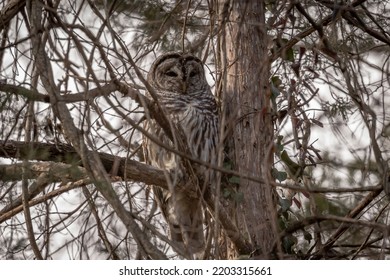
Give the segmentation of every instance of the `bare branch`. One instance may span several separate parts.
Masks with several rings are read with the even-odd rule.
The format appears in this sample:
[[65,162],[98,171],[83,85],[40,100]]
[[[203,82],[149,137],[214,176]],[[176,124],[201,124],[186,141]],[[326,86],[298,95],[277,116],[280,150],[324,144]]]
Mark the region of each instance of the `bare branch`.
[[[81,159],[77,152],[70,144],[65,144],[33,143],[33,150],[31,150],[26,146],[25,142],[11,141],[0,141],[0,157],[20,159],[27,159],[41,161],[48,161],[68,163],[82,166]],[[125,180],[131,180],[152,185],[157,185],[164,188],[168,188],[163,170],[126,158],[120,158],[117,176],[119,176]],[[20,167],[19,165],[15,165],[11,166],[2,166],[0,169],[0,174],[3,181],[10,181],[16,179],[15,176]],[[106,172],[110,172],[117,157],[111,154],[99,152],[98,154]],[[38,170],[34,167],[37,165],[32,165],[31,173],[32,175],[37,174]],[[65,175],[62,173],[52,172],[54,174],[58,174],[58,178],[53,178],[54,180],[59,179]],[[64,173],[68,169],[63,169]],[[78,179],[76,178],[68,178],[71,179]],[[68,174],[70,177],[72,173]]]
[[[49,161],[71,163],[76,163],[81,166],[81,162],[80,158],[76,152],[70,145],[64,144],[59,145],[40,143],[33,143],[34,154],[27,148],[24,142],[10,141],[4,142],[0,140],[0,157],[15,158],[22,159],[27,158],[31,160]],[[125,180],[130,180],[138,182],[142,182],[148,185],[155,185],[167,189],[168,185],[163,171],[154,167],[132,160],[125,158],[119,158],[119,166],[117,175]],[[42,173],[49,174],[50,182],[69,180],[81,180],[86,174],[77,166],[60,163],[54,165],[50,163],[37,163],[31,164],[27,173],[28,178],[33,178]],[[249,253],[250,247],[231,220],[228,214],[220,206],[219,213],[219,220],[224,229],[229,237],[238,249],[240,253],[245,254]],[[0,165],[0,177],[5,181],[9,181],[18,179],[16,175],[22,170],[22,164],[15,164],[13,165]],[[106,172],[110,171],[114,163],[118,157],[105,153],[98,153]],[[212,193],[206,193],[205,200],[210,210],[214,212],[216,201]],[[8,212],[20,204],[16,203],[0,211],[0,214]],[[183,182],[184,188],[179,181],[178,188],[183,187],[183,191],[186,184]],[[79,172],[75,172],[74,168],[78,168]],[[35,196],[38,193],[34,192]]]
[[23,9],[27,1],[23,0],[10,0],[6,5],[0,12],[0,31],[4,29],[9,23],[14,16],[22,9]]

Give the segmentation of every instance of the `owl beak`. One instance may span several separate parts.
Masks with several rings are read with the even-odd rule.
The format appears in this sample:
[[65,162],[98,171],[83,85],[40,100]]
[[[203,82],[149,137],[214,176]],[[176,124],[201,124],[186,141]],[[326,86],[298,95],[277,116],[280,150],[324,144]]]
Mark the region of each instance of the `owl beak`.
[[182,84],[182,91],[185,95],[186,94],[187,86],[187,85],[186,81],[183,81]]

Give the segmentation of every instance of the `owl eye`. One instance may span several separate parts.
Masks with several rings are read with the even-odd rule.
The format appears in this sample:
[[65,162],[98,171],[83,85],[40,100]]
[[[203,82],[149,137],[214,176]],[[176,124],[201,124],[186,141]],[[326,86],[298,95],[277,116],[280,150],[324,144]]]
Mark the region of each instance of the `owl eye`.
[[194,71],[192,72],[191,72],[189,76],[191,77],[195,77],[194,76],[198,74],[196,73],[198,72]]
[[168,71],[164,74],[171,77],[177,77],[178,75],[176,72],[172,71]]

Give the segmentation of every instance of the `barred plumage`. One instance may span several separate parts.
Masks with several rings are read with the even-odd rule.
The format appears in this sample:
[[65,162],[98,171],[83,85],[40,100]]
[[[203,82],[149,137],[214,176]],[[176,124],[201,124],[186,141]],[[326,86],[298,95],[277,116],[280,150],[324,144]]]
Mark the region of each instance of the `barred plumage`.
[[[169,53],[158,57],[150,69],[148,76],[148,81],[155,91],[161,106],[165,109],[172,124],[182,131],[192,157],[211,164],[217,164],[218,126],[218,116],[216,103],[205,77],[202,62],[197,58],[189,54]],[[200,199],[192,198],[184,193],[174,189],[177,179],[181,179],[185,171],[180,163],[180,158],[173,153],[154,143],[146,138],[144,142],[146,157],[150,164],[169,171],[169,178],[171,182],[170,191],[164,190],[158,187],[153,188],[156,199],[169,226],[171,239],[189,253],[193,254],[201,251],[204,247],[203,220],[203,213]],[[148,120],[146,126],[148,131],[157,136],[162,143],[174,147],[172,142],[154,120]],[[208,186],[213,183],[215,173],[207,167],[197,164],[192,165],[196,176],[202,176]]]

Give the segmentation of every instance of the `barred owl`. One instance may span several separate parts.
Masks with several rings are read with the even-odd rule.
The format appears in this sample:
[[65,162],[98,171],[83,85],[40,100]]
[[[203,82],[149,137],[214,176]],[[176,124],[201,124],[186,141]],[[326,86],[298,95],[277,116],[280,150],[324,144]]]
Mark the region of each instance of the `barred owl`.
[[[173,53],[168,53],[157,58],[151,67],[147,80],[157,95],[159,104],[165,111],[171,124],[181,132],[189,150],[191,157],[212,164],[216,164],[216,153],[218,141],[218,116],[216,103],[206,79],[203,66],[201,60],[191,54]],[[154,196],[160,207],[162,213],[169,226],[170,239],[189,254],[196,254],[203,250],[205,243],[203,224],[203,212],[201,199],[190,197],[183,191],[175,190],[175,184],[185,173],[181,160],[176,154],[145,138],[144,143],[146,160],[151,164],[167,171],[169,184],[169,191],[158,187],[153,187]],[[174,143],[163,131],[154,120],[149,119],[145,127],[151,134],[156,136],[165,145],[174,148]],[[215,174],[211,169],[199,164],[191,164],[195,176],[201,177],[207,183],[203,186],[209,187],[212,183]]]

